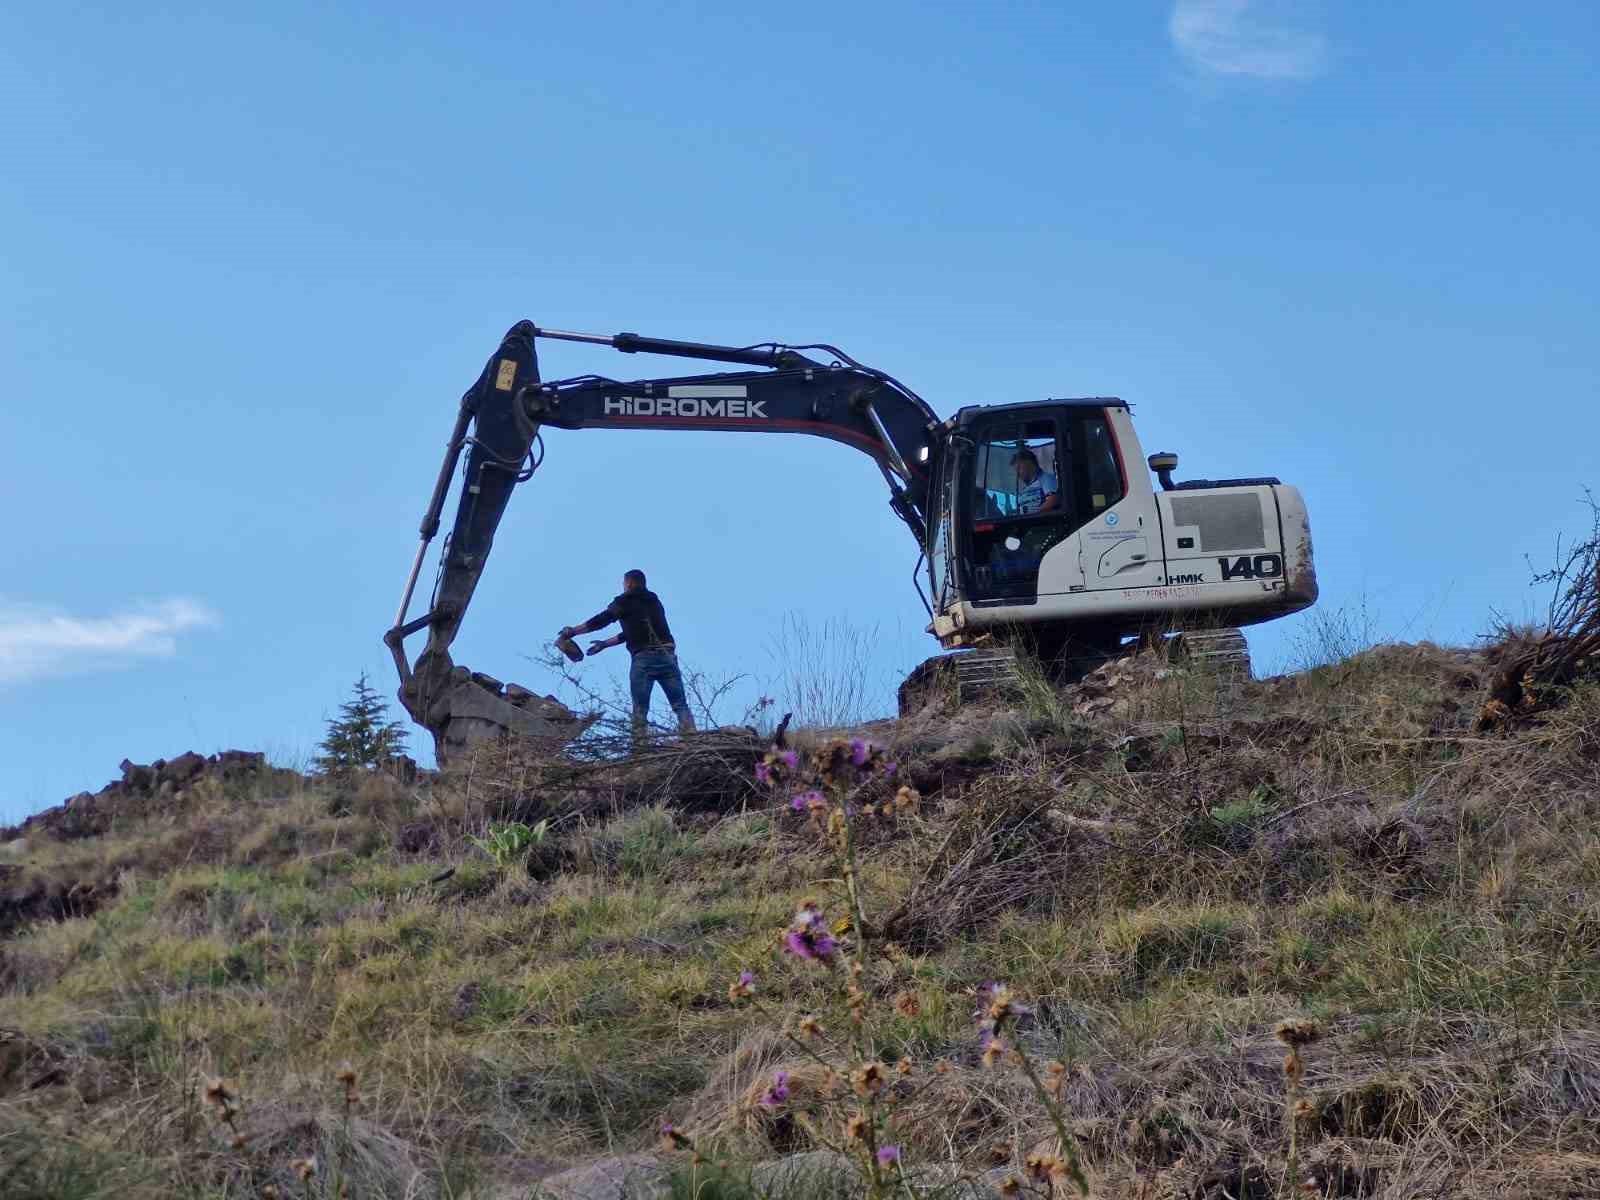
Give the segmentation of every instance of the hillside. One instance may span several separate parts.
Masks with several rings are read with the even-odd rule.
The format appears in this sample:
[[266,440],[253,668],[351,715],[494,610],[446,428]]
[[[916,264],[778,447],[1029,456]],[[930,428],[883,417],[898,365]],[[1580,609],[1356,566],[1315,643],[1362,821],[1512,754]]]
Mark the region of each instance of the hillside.
[[[736,1196],[1075,1194],[1074,1161],[1096,1197],[1571,1197],[1600,1195],[1600,691],[1593,680],[1506,702],[1497,655],[1393,644],[1294,677],[1235,681],[1146,656],[1113,664],[1066,693],[1034,681],[1015,704],[926,713],[842,734],[795,731],[781,750],[732,730],[622,761],[491,749],[439,776],[312,779],[242,755],[127,768],[117,786],[0,834],[0,1197],[494,1197],[653,1194]],[[489,835],[544,818],[549,836],[496,863]]]

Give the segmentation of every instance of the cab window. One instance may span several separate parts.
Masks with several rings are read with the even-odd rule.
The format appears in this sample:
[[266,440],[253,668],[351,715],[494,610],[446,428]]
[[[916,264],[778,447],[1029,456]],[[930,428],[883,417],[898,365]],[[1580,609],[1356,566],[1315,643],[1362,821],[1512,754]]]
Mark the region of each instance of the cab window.
[[1042,515],[1063,509],[1056,426],[1053,420],[1045,419],[992,428],[978,446],[975,466],[972,516],[975,521]]
[[1123,499],[1124,491],[1122,474],[1114,440],[1105,417],[1101,412],[1081,419],[1079,443],[1080,455],[1085,477],[1085,510],[1090,517],[1104,511]]
[[1028,598],[1036,594],[1039,565],[1043,556],[1075,527],[1077,481],[1073,466],[1071,449],[1053,415],[988,426],[976,437],[970,473],[963,573],[975,601]]

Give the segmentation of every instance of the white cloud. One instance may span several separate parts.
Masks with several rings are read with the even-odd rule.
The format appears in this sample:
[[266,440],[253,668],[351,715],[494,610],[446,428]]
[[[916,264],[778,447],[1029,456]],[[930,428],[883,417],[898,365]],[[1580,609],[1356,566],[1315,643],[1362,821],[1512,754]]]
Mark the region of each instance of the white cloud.
[[1253,0],[1176,0],[1169,22],[1170,37],[1180,54],[1197,67],[1213,73],[1271,79],[1306,80],[1320,76],[1327,68],[1329,55],[1327,39],[1322,34],[1293,27],[1290,6],[1280,2]]
[[170,657],[176,652],[178,634],[217,624],[217,617],[207,607],[181,597],[104,616],[80,617],[36,606],[0,601],[0,684],[15,683],[46,676],[118,668],[142,658]]

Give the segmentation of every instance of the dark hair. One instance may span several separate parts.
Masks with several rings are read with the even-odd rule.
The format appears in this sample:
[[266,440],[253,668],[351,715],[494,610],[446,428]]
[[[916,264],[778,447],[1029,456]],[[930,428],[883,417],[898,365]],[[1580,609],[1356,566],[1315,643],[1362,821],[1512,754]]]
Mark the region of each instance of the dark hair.
[[1019,462],[1025,460],[1031,462],[1035,467],[1039,466],[1037,457],[1031,448],[1023,447],[1016,452],[1012,457],[1011,462],[1014,465]]
[[643,571],[636,569],[631,569],[625,573],[624,580],[636,582],[642,588],[647,586],[646,576]]

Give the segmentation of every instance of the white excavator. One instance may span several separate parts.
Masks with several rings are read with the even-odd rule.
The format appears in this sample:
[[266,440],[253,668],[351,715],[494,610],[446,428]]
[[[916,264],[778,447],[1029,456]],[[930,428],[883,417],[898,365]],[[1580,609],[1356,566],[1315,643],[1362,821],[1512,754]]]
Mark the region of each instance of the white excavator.
[[[873,459],[889,488],[889,505],[907,526],[920,552],[912,576],[943,654],[920,667],[900,690],[902,710],[920,703],[929,688],[952,678],[959,693],[1003,683],[1021,649],[1061,676],[1116,651],[1131,637],[1178,637],[1187,653],[1249,670],[1241,627],[1284,616],[1311,606],[1318,595],[1307,510],[1299,490],[1272,478],[1173,481],[1178,456],[1163,451],[1145,459],[1126,402],[1104,396],[963,407],[945,420],[908,387],[831,346],[767,344],[740,347],[546,329],[524,321],[512,327],[460,404],[395,622],[385,635],[401,678],[400,699],[412,718],[432,732],[441,762],[478,740],[508,733],[559,738],[571,720],[531,692],[453,664],[448,651],[475,591],[512,490],[533,478],[542,459],[544,430],[663,429],[812,434],[851,445]],[[541,378],[536,350],[538,338],[737,365],[741,371],[626,381],[591,374],[551,381]],[[463,453],[465,469],[455,521],[442,550],[437,583],[427,612],[408,620],[416,585]],[[425,629],[429,639],[413,667],[404,640]]]

